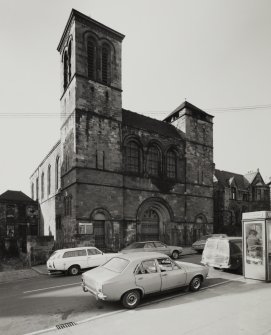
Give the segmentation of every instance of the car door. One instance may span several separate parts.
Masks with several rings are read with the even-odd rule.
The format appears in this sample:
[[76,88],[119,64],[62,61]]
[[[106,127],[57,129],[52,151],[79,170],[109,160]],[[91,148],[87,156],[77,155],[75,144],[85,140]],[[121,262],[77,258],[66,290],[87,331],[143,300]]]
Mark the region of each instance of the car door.
[[145,294],[156,292],[159,292],[161,289],[161,277],[157,267],[156,261],[153,259],[149,259],[151,260],[146,260],[141,263],[138,267],[135,274],[135,279],[136,285],[144,289]]
[[96,248],[88,248],[87,251],[87,264],[89,268],[94,267],[100,266],[106,262],[106,258],[102,252],[98,249]]
[[86,249],[80,249],[78,250],[74,250],[65,252],[63,256],[63,257],[65,264],[65,269],[68,269],[70,266],[75,265],[79,265],[81,269],[87,268],[87,254]]
[[164,254],[169,255],[171,254],[171,252],[170,248],[169,248],[164,244],[161,242],[154,242],[156,248],[155,251],[160,252]]
[[161,278],[161,290],[163,291],[165,290],[183,286],[186,284],[186,271],[180,267],[175,264],[170,258],[166,257],[165,258],[161,258],[157,259],[157,260],[159,267]]

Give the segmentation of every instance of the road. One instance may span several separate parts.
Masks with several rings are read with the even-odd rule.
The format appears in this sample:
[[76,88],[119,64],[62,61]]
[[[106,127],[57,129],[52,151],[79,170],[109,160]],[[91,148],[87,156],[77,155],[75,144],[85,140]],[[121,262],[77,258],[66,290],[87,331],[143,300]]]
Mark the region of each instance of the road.
[[[107,303],[97,302],[95,298],[89,294],[82,291],[80,284],[80,276],[73,277],[61,276],[43,276],[33,279],[23,280],[6,284],[0,284],[0,333],[11,335],[25,334],[45,329],[68,322],[76,322],[104,314],[123,309],[119,303]],[[169,294],[145,298],[143,302],[148,304],[157,303],[161,300],[170,298],[182,293],[184,291],[176,291]],[[200,264],[201,255],[192,255],[190,256],[184,256],[180,260]],[[211,278],[206,281],[205,286],[212,285],[223,280],[215,278]]]

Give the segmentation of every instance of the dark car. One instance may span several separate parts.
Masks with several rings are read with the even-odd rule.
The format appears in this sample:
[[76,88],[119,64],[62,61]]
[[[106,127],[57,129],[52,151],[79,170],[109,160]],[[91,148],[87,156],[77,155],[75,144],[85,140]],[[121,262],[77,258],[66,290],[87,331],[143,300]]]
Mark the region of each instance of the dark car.
[[159,241],[146,241],[142,242],[135,242],[131,244],[125,248],[120,251],[122,253],[139,252],[143,251],[150,252],[159,252],[167,255],[173,258],[174,259],[178,259],[180,255],[183,251],[183,248],[179,246],[169,246]]

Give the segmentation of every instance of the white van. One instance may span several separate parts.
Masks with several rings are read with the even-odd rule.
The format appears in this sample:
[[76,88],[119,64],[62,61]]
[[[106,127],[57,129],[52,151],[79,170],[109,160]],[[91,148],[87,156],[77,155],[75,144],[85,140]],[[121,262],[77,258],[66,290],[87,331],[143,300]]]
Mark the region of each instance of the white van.
[[60,272],[66,273],[70,275],[77,275],[82,270],[99,266],[105,263],[111,258],[117,254],[113,253],[104,253],[95,247],[75,247],[77,248],[62,249],[56,250],[50,257],[47,262],[47,267],[49,274]]
[[202,255],[201,263],[205,265],[213,267],[219,269],[229,269],[241,271],[242,269],[242,237],[220,237],[216,238],[209,238],[206,242]]

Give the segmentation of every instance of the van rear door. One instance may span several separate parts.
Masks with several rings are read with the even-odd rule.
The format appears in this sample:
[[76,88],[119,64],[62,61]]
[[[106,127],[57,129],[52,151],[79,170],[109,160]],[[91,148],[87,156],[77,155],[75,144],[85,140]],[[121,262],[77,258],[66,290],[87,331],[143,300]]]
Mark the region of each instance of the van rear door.
[[202,259],[201,263],[205,265],[212,266],[214,266],[215,256],[216,253],[218,240],[217,239],[209,238],[206,242],[202,255]]
[[221,268],[228,268],[229,266],[229,261],[230,253],[228,240],[224,240],[219,238],[211,238],[207,240],[202,256],[202,260],[201,263],[202,263],[209,266]]

